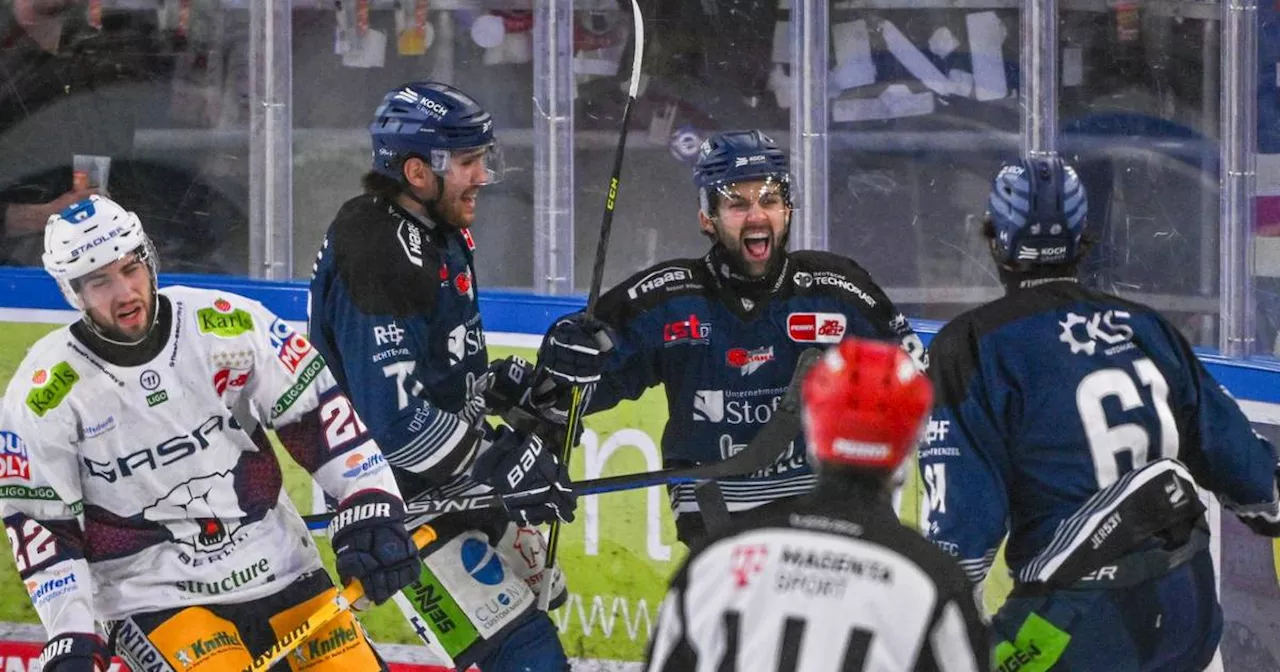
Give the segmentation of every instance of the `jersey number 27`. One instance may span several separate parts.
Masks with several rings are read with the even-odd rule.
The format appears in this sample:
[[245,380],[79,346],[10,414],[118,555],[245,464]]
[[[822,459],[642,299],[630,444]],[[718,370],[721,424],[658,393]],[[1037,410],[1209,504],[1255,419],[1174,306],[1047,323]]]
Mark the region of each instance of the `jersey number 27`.
[[[1150,460],[1178,456],[1179,435],[1175,419],[1168,403],[1168,384],[1157,366],[1148,358],[1132,361],[1132,371],[1121,367],[1098,370],[1085,376],[1076,389],[1076,403],[1092,456],[1098,488],[1106,488],[1120,477],[1118,456],[1127,452],[1132,469],[1140,468]],[[1147,406],[1139,385],[1149,390],[1150,403],[1158,420],[1160,443],[1156,454],[1151,455],[1151,438],[1147,426],[1133,422],[1110,424],[1103,403],[1108,397],[1116,397],[1122,410],[1129,411]]]

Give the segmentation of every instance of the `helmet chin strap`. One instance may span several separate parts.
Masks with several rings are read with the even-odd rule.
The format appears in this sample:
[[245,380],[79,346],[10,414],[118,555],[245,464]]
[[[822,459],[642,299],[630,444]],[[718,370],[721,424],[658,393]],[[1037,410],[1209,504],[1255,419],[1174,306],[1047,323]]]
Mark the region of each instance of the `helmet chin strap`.
[[423,199],[417,195],[406,181],[402,181],[402,193],[406,195],[409,199],[422,206],[428,218],[432,223],[450,225],[444,220],[436,206],[444,192],[445,185],[443,177],[433,172],[436,179],[436,197],[431,199]]

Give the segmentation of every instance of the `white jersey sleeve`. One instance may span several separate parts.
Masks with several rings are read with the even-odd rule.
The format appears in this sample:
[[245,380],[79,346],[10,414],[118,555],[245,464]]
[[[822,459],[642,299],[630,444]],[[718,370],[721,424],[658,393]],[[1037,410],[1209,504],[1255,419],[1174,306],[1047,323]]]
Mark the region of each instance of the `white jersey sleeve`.
[[46,368],[20,367],[9,385],[0,408],[0,513],[19,574],[50,639],[65,633],[95,633],[95,615],[91,579],[83,548],[85,539],[82,526],[82,496],[78,456],[73,448],[78,428],[67,423],[65,416],[48,412],[56,408],[81,376],[70,363],[63,361]]
[[[275,430],[283,445],[297,463],[306,469],[328,494],[341,502],[360,491],[382,490],[400,499],[399,489],[380,449],[327,368],[327,362],[308,339],[256,301],[223,293],[210,307],[197,310],[197,323],[202,326],[216,322],[214,329],[233,324],[247,331],[249,349],[228,352],[224,368],[215,373],[215,383],[232,413],[244,416],[246,409],[258,421]],[[251,354],[251,361],[245,362],[244,354]]]

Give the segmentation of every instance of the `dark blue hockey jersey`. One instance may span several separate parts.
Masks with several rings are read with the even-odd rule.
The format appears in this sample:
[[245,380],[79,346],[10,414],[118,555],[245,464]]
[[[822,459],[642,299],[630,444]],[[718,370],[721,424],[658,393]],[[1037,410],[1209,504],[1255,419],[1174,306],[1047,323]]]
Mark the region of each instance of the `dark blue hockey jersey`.
[[1006,561],[1015,574],[1050,544],[1056,532],[1090,497],[1136,469],[1164,457],[1184,463],[1198,484],[1215,492],[1249,525],[1264,534],[1280,534],[1280,506],[1277,502],[1276,457],[1273,447],[1253,432],[1238,405],[1204,368],[1180,333],[1155,310],[1063,280],[1020,290],[954,319],[936,336],[929,349],[936,399],[919,462],[926,493],[922,514],[926,536],[956,557],[974,582],[984,578],[1007,531]]
[[[826,347],[852,335],[899,342],[924,366],[925,351],[918,336],[864,269],[849,259],[825,252],[793,252],[758,291],[743,291],[708,257],[674,260],[641,271],[600,297],[596,315],[616,330],[618,341],[590,403],[590,412],[611,408],[623,399],[637,399],[648,387],[664,384],[669,417],[660,443],[667,466],[719,461],[740,452],[762,426],[768,423],[793,373],[799,353],[810,347]],[[774,500],[807,492],[815,482],[801,437],[783,451],[776,465],[751,476],[719,482],[729,511],[740,511]],[[698,510],[691,485],[676,485],[670,490],[676,513]]]
[[467,417],[460,415],[477,394],[477,380],[483,380],[488,358],[479,310],[470,239],[466,234],[422,221],[388,201],[365,194],[345,202],[328,231],[314,268],[310,289],[310,335],[339,382],[396,470],[407,498],[423,487],[445,483],[467,466],[479,434]]

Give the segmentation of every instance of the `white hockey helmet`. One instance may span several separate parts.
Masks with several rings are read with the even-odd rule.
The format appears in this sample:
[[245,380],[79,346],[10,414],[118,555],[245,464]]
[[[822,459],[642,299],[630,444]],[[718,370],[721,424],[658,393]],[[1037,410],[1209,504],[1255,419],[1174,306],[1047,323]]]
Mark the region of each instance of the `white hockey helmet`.
[[83,312],[87,309],[75,286],[74,281],[137,250],[150,269],[153,284],[156,280],[157,262],[154,248],[145,233],[137,215],[104,196],[92,195],[49,217],[45,230],[45,241],[42,259],[46,271],[54,278],[68,303]]

